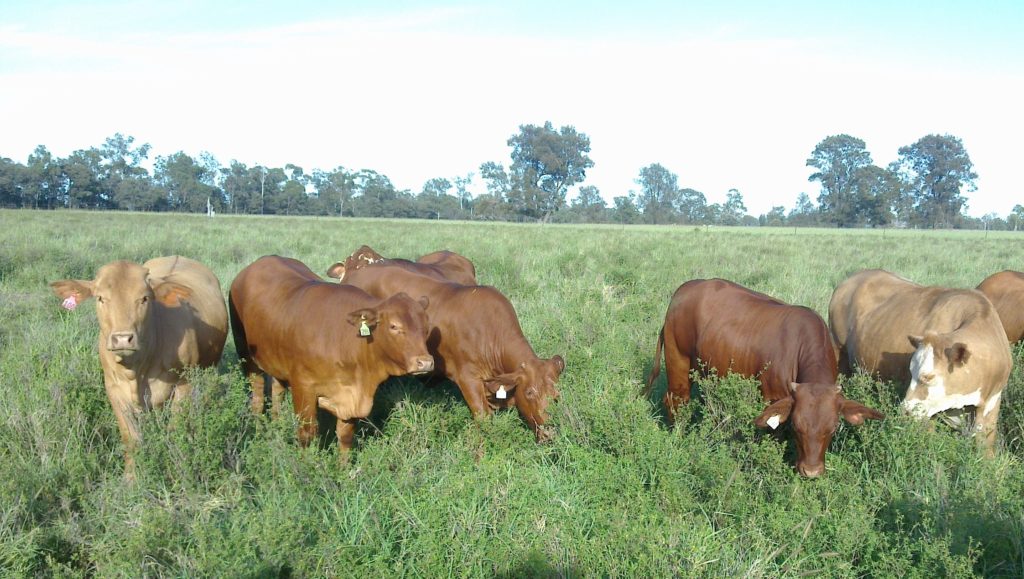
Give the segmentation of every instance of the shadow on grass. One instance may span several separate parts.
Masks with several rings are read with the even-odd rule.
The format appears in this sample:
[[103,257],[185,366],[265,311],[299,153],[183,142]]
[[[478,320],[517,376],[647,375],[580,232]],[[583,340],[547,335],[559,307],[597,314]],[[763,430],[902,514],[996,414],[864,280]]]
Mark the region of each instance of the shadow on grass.
[[[919,496],[907,494],[891,502],[880,510],[877,515],[879,525],[884,532],[912,538],[924,542],[930,542],[938,538],[947,537],[950,555],[974,557],[974,570],[984,576],[1009,577],[1020,577],[1024,569],[1024,539],[1020,522],[1013,520],[1008,511],[1003,517],[993,504],[982,503],[972,498],[961,499],[955,496],[943,496],[937,501],[926,502]],[[915,565],[934,565],[936,561],[923,561],[922,553],[915,553]]]
[[551,564],[545,555],[534,549],[526,553],[525,557],[510,569],[504,572],[495,573],[495,577],[499,579],[532,578],[562,578],[583,576],[580,572],[571,568],[557,567]]
[[[441,405],[447,407],[465,406],[461,393],[456,384],[447,379],[434,377],[418,378],[408,376],[392,378],[381,384],[375,395],[371,412],[367,419],[359,421],[356,430],[356,447],[359,441],[367,437],[379,436],[386,428],[387,424],[395,410],[402,403],[417,405]],[[336,444],[337,438],[335,429],[336,423],[335,416],[319,408],[317,415],[320,447],[325,448]]]

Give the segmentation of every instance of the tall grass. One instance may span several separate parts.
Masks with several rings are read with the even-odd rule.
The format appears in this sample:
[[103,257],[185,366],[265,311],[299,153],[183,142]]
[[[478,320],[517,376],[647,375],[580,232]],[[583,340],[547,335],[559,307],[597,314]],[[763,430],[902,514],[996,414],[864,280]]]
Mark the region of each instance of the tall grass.
[[[639,397],[670,295],[680,283],[693,278],[723,277],[823,313],[835,284],[857,269],[880,266],[925,284],[972,287],[993,271],[1024,268],[1021,239],[1012,233],[709,229],[678,227],[550,226],[337,219],[3,212],[0,220],[0,574],[82,576],[724,576],[1020,576],[1024,571],[1024,410],[1021,348],[1001,412],[1002,452],[985,461],[972,441],[944,425],[912,420],[899,412],[897,388],[860,375],[844,380],[848,396],[884,410],[887,420],[858,427],[841,426],[829,450],[826,477],[808,482],[794,473],[792,442],[755,429],[753,419],[763,407],[754,382],[734,376],[701,380],[695,400],[670,430],[659,404],[664,378],[649,401]],[[426,389],[414,380],[391,380],[379,390],[371,418],[360,426],[350,464],[338,465],[333,446],[298,449],[291,412],[274,421],[251,416],[231,339],[220,369],[194,373],[195,397],[182,413],[155,412],[144,417],[136,483],[124,482],[118,431],[104,394],[96,347],[97,324],[92,303],[65,313],[45,284],[64,277],[90,278],[107,261],[180,253],[210,265],[226,289],[240,269],[263,254],[291,255],[320,272],[365,242],[387,256],[414,257],[439,249],[455,250],[475,262],[481,283],[494,285],[511,298],[527,336],[540,356],[564,355],[567,365],[551,415],[559,436],[540,447],[514,412],[476,423],[450,383]]]

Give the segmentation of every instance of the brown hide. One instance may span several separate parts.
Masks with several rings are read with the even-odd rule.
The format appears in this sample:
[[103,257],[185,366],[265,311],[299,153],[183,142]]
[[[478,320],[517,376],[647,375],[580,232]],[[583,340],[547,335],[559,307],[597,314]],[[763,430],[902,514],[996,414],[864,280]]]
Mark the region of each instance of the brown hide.
[[795,434],[798,453],[797,468],[803,476],[814,477],[823,473],[825,452],[842,415],[852,424],[860,424],[864,418],[881,419],[881,413],[843,397],[836,383],[837,374],[836,357],[824,320],[809,308],[791,305],[725,280],[690,280],[678,288],[670,303],[658,343],[654,365],[647,384],[648,394],[660,370],[661,350],[663,346],[668,383],[664,402],[672,421],[679,402],[688,403],[690,398],[690,372],[695,369],[712,370],[721,375],[730,372],[760,379],[762,396],[771,403],[756,421],[757,426],[776,428],[783,422],[789,421]]
[[92,281],[62,280],[50,284],[69,310],[88,298],[95,298],[97,316],[100,328],[98,347],[106,391],[117,419],[121,436],[126,448],[126,473],[132,477],[132,451],[138,440],[137,414],[172,400],[176,402],[186,397],[192,389],[181,372],[186,368],[215,366],[219,362],[227,334],[227,314],[219,283],[215,275],[202,264],[181,256],[153,258],[142,265],[126,261],[115,261],[101,267]]
[[1024,338],[1024,273],[1016,271],[1006,270],[992,275],[981,282],[976,288],[988,297],[997,311],[1009,342],[1015,343]]
[[397,258],[385,258],[368,246],[364,245],[343,261],[333,264],[327,271],[327,275],[340,281],[347,281],[346,273],[374,265],[392,265],[413,273],[418,273],[440,281],[448,281],[464,285],[476,285],[475,268],[471,261],[456,253],[444,250],[425,255],[415,262]]
[[468,286],[436,280],[407,270],[398,264],[383,263],[349,272],[344,281],[379,297],[401,292],[429,297],[428,313],[432,329],[428,344],[436,362],[436,369],[457,384],[474,417],[484,417],[496,408],[514,406],[534,431],[539,442],[551,435],[543,426],[548,419],[547,408],[549,401],[560,396],[556,384],[565,363],[559,355],[547,360],[538,358],[524,336],[512,304],[498,290],[488,286]]
[[829,304],[829,322],[834,339],[840,350],[840,370],[847,373],[859,368],[885,380],[908,386],[903,405],[906,410],[930,416],[939,412],[975,407],[975,427],[988,454],[993,454],[1000,397],[1008,379],[1012,362],[1004,328],[992,303],[978,290],[922,286],[883,270],[857,272],[838,285]]
[[[351,446],[356,421],[369,415],[377,386],[390,376],[424,373],[433,370],[433,361],[426,348],[428,326],[424,300],[417,302],[404,293],[379,300],[354,287],[325,282],[298,260],[276,256],[265,256],[243,269],[232,283],[229,301],[233,334],[244,369],[252,382],[254,411],[263,412],[263,373],[291,388],[294,407],[300,419],[300,444],[305,445],[317,434],[316,407],[321,407],[336,416],[340,451],[344,454]],[[369,335],[360,335],[364,326]]]

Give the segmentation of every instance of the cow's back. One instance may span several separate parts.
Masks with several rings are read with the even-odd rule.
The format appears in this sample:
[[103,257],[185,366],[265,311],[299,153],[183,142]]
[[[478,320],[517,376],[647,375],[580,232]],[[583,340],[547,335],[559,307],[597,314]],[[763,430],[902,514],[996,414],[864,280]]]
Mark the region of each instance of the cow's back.
[[475,273],[475,267],[471,261],[458,253],[443,250],[424,255],[418,259],[417,263],[433,266],[444,279],[463,285],[476,285],[477,281]]
[[852,371],[855,365],[884,379],[907,383],[910,379],[910,359],[915,350],[909,339],[911,335],[919,336],[928,332],[949,333],[971,324],[979,328],[982,336],[991,332],[991,328],[999,325],[998,316],[988,299],[977,290],[922,286],[883,270],[867,270],[850,277],[837,287],[829,306],[829,316],[833,334],[839,347],[844,350],[851,366],[843,371]]
[[[181,285],[190,291],[181,306],[162,308],[159,321],[166,327],[160,329],[167,334],[173,334],[176,329],[168,326],[179,326],[184,329],[183,334],[189,336],[189,328],[194,331],[197,360],[181,360],[187,365],[211,366],[217,364],[221,356],[227,333],[228,319],[224,299],[219,281],[213,272],[203,264],[182,256],[165,256],[151,259],[142,265],[149,271],[149,278],[154,285],[160,282],[169,282]],[[191,349],[188,344],[180,344],[180,353],[187,357],[192,357],[187,352]]]
[[708,280],[692,280],[682,285],[673,296],[664,330],[666,344],[672,343],[680,353],[705,364],[723,374],[730,371],[749,376],[761,376],[762,392],[766,399],[780,399],[787,395],[789,381],[834,382],[836,375],[835,353],[824,321],[814,312],[804,307],[792,305],[725,280]]
[[977,288],[989,298],[998,313],[1002,326],[1009,342],[1017,342],[1024,338],[1024,273],[1011,270],[1007,270],[991,275],[979,284]]

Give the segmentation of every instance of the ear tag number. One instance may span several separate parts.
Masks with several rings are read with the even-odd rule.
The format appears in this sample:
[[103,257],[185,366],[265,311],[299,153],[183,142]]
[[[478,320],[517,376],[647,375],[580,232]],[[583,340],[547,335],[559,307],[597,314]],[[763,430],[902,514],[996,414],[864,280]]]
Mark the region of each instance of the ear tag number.
[[75,295],[70,295],[62,301],[62,307],[67,310],[72,310],[76,309],[77,305],[77,299]]
[[495,395],[497,399],[499,399],[503,400],[507,398],[507,393],[502,384],[497,391]]
[[371,335],[371,330],[366,321],[367,320],[362,320],[359,329],[359,333],[361,337],[366,337]]

